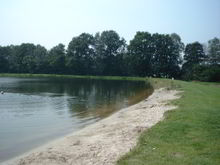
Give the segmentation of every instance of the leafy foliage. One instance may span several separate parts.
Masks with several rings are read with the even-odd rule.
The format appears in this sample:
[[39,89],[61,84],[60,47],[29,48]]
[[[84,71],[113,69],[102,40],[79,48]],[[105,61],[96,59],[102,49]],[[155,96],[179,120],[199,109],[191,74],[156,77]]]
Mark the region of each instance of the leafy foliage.
[[147,32],[137,32],[133,40],[130,41],[130,45],[128,47],[128,57],[131,70],[130,72],[132,75],[145,76],[152,76],[153,74],[153,66],[152,61],[154,52],[155,48],[154,50],[153,40],[151,34]]
[[180,73],[180,66],[179,68],[180,61],[180,57],[181,49],[177,43],[173,38],[168,35],[156,34],[158,33],[151,35],[150,33],[146,32],[137,32],[137,33],[132,41],[131,39],[130,45],[128,47],[128,52],[130,60],[130,65],[132,68],[131,73],[135,75],[142,76],[166,77],[177,77]]
[[181,78],[185,80],[215,81],[219,81],[220,47],[220,41],[217,37],[208,42],[207,54],[204,53],[203,46],[198,42],[191,43],[186,45],[185,49],[180,37],[177,33],[167,34],[151,34],[148,32],[137,32],[133,39],[131,40],[129,45],[127,45],[125,40],[116,32],[112,30],[108,30],[94,35],[83,33],[78,36],[72,38],[66,50],[64,44],[59,44],[48,51],[44,46],[28,43],[24,43],[20,45],[0,46],[0,73],[43,73],[62,74],[85,75],[96,75],[119,76],[139,76],[175,78]]
[[66,57],[65,50],[65,46],[62,44],[60,44],[52,48],[49,52],[49,63],[50,69],[52,73],[58,73],[60,74],[65,73],[65,55]]
[[208,54],[210,63],[215,65],[216,64],[220,64],[220,39],[216,38],[209,40],[208,43]]
[[76,38],[75,36],[69,44],[67,51],[67,63],[68,71],[73,74],[81,75],[92,74],[93,72],[92,73],[94,62],[93,64],[94,56],[94,38],[92,35],[85,33],[84,33],[77,37]]
[[95,45],[96,65],[97,71],[96,73],[100,75],[121,75],[121,71],[120,64],[121,62],[122,64],[121,57],[124,53],[126,44],[125,45],[125,40],[118,35],[115,31],[111,30],[109,31],[105,31],[100,34],[98,32],[95,37],[96,45]]

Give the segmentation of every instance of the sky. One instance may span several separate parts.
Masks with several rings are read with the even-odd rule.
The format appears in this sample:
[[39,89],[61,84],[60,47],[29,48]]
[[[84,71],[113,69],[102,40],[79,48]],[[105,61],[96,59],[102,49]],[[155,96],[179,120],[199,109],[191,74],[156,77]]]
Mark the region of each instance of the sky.
[[152,33],[157,33],[168,34],[175,33],[179,34],[185,44],[197,41],[204,43],[213,38],[216,37],[220,38],[220,0],[0,0],[0,45],[4,46],[13,44],[16,45],[23,43],[32,43],[42,45],[49,49],[58,44],[62,43],[67,46],[71,39],[79,35],[84,32],[92,34],[106,30],[115,30],[120,36],[125,38],[128,43],[133,38],[137,31],[146,31]]

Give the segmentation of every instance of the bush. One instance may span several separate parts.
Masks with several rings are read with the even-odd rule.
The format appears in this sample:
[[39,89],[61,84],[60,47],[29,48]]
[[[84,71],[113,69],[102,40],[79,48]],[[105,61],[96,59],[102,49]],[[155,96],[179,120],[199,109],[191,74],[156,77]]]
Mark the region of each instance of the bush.
[[187,80],[196,80],[200,81],[215,82],[220,82],[220,65],[212,65],[214,66],[208,65],[195,65],[190,69],[192,70],[187,70],[187,71],[183,73],[182,78],[182,79]]

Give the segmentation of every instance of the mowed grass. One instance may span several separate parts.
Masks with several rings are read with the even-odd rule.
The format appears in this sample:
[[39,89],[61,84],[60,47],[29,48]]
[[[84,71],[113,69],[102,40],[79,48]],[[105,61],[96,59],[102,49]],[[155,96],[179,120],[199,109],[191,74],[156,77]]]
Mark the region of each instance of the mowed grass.
[[220,165],[220,84],[216,83],[182,82],[184,81],[172,81],[160,79],[150,79],[151,83],[156,87],[165,86],[170,82],[172,87],[176,88],[185,92],[180,94],[181,98],[172,102],[172,104],[178,105],[178,109],[165,113],[165,119],[146,131],[142,134],[136,147],[118,161],[118,165]]

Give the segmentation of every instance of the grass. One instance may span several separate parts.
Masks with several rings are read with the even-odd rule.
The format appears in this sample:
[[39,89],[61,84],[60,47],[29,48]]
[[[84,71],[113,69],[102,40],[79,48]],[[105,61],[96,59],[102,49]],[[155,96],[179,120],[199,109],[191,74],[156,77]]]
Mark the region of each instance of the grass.
[[93,79],[110,80],[120,80],[137,81],[146,81],[146,82],[151,84],[154,89],[164,87],[172,89],[175,88],[179,88],[179,85],[175,84],[173,80],[167,79],[159,79],[143,77],[134,77],[116,76],[99,76],[77,75],[68,75],[50,74],[31,74],[23,73],[25,74],[17,73],[0,73],[0,77],[12,77],[29,78],[67,78],[71,78],[88,79]]
[[165,86],[170,83],[172,87],[177,88],[180,90],[184,91],[181,98],[172,102],[172,104],[178,105],[178,109],[165,113],[165,119],[150,129],[144,132],[140,137],[137,146],[130,152],[124,156],[118,161],[118,165],[191,165],[220,165],[220,84],[216,83],[182,82],[184,81],[172,81],[160,79],[150,79],[152,84],[157,87]]
[[52,78],[72,78],[89,79],[95,79],[112,80],[121,80],[138,81],[146,81],[147,79],[148,78],[136,77],[131,77],[115,76],[93,76],[83,75],[85,76],[79,75],[66,75],[50,74],[25,74],[27,73],[23,74],[9,73],[0,73],[0,77],[20,77],[24,78],[33,77]]

